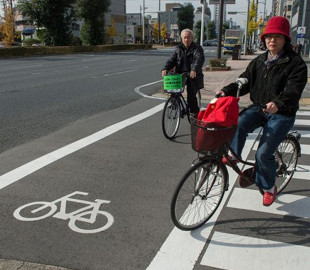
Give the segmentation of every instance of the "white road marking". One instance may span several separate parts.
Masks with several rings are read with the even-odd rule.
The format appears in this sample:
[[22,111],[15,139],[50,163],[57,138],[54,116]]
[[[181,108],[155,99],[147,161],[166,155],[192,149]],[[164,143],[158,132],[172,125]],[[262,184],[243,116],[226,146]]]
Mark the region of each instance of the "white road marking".
[[304,270],[308,270],[310,263],[310,248],[308,247],[279,242],[256,238],[219,232],[215,232],[212,238],[207,250],[202,259],[201,264],[207,266],[214,267],[218,269],[241,270],[249,270],[274,269],[289,270],[293,269]]
[[278,215],[287,215],[304,218],[310,218],[310,198],[306,196],[295,195],[291,194],[280,194],[272,205],[268,207],[263,206],[262,202],[263,198],[258,190],[249,189],[235,188],[229,201],[227,206],[233,208],[248,210],[266,213],[270,213]]
[[310,111],[300,110],[302,111],[297,111],[297,115],[300,116],[310,116]]
[[107,76],[110,76],[122,74],[132,72],[138,71],[135,69],[134,70],[130,70],[118,72],[108,74],[104,74],[105,78]]
[[310,126],[310,120],[298,119],[296,119],[294,125],[297,126],[295,125],[300,126]]
[[30,174],[60,159],[79,150],[107,137],[121,130],[142,120],[155,114],[163,109],[164,103],[162,103],[144,112],[132,117],[110,126],[99,131],[91,135],[70,144],[36,159],[13,170],[1,176],[0,177],[0,190]]
[[[221,204],[215,213],[207,223],[202,227],[190,232],[181,231],[175,227],[170,234],[146,270],[188,270],[193,269],[200,254],[205,244],[205,243],[213,229],[215,223],[232,189],[225,193],[223,200]],[[248,155],[255,140],[258,135],[258,133],[249,134],[244,150],[245,155]],[[228,168],[230,178],[229,182],[232,187],[237,179],[237,174],[230,168]]]
[[141,88],[152,85],[158,83],[162,82],[164,80],[160,80],[158,81],[157,81],[150,83],[140,86],[139,86],[135,88],[135,92],[143,97],[148,98],[162,100],[166,100],[166,98],[163,98],[151,96],[145,94],[140,91]]
[[[299,145],[301,146],[301,151],[302,155],[310,155],[310,145],[303,144]],[[255,152],[258,148],[259,142],[258,140],[254,145],[253,150],[255,150]]]
[[[305,180],[310,180],[310,167],[309,165],[297,164],[297,166],[293,176],[293,178]],[[248,159],[248,162],[254,163],[256,161]]]

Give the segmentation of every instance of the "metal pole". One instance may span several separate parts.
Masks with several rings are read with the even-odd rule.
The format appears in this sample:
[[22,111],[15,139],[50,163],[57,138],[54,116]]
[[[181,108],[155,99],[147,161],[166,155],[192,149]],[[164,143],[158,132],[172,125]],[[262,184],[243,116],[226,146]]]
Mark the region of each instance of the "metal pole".
[[142,39],[144,45],[145,42],[145,0],[143,0],[143,5],[142,20]]
[[244,51],[244,55],[246,55],[247,51],[247,40],[248,32],[249,16],[250,4],[250,0],[248,0],[248,6],[247,15],[247,19],[245,29],[245,36]]
[[160,19],[161,4],[161,0],[159,0],[159,6],[158,21],[158,28],[159,32],[158,37],[158,42],[160,42],[160,38],[161,34],[160,31],[161,33]]
[[224,0],[220,0],[220,14],[219,21],[218,34],[219,32],[218,39],[217,54],[217,58],[220,59],[221,59],[221,55],[222,39],[222,34],[223,18],[224,4]]
[[200,45],[203,46],[204,32],[204,21],[205,5],[205,0],[202,0],[202,9],[201,22],[201,26]]

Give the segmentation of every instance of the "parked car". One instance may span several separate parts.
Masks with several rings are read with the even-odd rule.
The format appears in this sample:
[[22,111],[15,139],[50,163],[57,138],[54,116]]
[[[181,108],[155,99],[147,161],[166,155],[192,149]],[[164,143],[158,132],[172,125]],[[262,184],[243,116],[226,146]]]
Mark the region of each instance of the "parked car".
[[203,42],[203,46],[212,46],[212,40],[206,40]]

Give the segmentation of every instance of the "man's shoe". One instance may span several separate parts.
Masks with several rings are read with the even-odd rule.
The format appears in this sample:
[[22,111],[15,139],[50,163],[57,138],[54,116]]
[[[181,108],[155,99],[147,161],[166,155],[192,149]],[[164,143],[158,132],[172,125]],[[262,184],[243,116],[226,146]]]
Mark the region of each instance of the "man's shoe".
[[[232,156],[228,156],[228,159],[225,157],[222,158],[222,162],[224,165],[231,166],[231,163],[237,164],[239,161],[234,159],[232,159]],[[229,162],[228,160],[229,158]]]
[[245,188],[253,184],[254,184],[255,172],[255,168],[253,167],[247,169],[242,172],[242,176],[239,176],[238,178],[239,182],[239,186],[242,188]]
[[275,185],[274,189],[274,193],[271,193],[267,191],[264,192],[263,199],[263,205],[265,206],[269,206],[275,201],[277,194],[277,188]]

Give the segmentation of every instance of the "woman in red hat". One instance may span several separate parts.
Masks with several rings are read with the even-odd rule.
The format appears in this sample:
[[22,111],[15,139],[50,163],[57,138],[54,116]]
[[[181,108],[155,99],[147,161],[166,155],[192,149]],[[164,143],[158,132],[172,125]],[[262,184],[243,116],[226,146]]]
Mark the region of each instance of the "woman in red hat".
[[[246,187],[254,183],[265,191],[263,198],[263,205],[268,206],[274,202],[277,194],[277,187],[275,186],[276,174],[276,166],[273,154],[290,129],[293,127],[297,110],[299,109],[299,102],[304,88],[307,82],[307,67],[302,58],[292,50],[290,34],[290,26],[288,20],[283,17],[277,16],[271,18],[268,22],[264,33],[262,34],[261,40],[266,43],[267,51],[251,61],[245,72],[240,75],[240,78],[248,78],[248,83],[242,87],[240,96],[250,93],[250,99],[253,103],[239,116],[238,128],[231,144],[232,147],[240,156],[245,143],[247,135],[252,132],[257,128],[263,125],[264,129],[256,155],[255,175],[253,183],[249,183],[242,177],[239,178],[239,183],[241,187]],[[231,83],[225,87],[219,92],[224,96],[235,96],[237,92],[237,83]],[[260,105],[266,105],[265,113],[267,114],[268,119],[264,118],[260,112]],[[229,164],[225,158],[222,162]],[[235,157],[231,157],[233,161]]]

